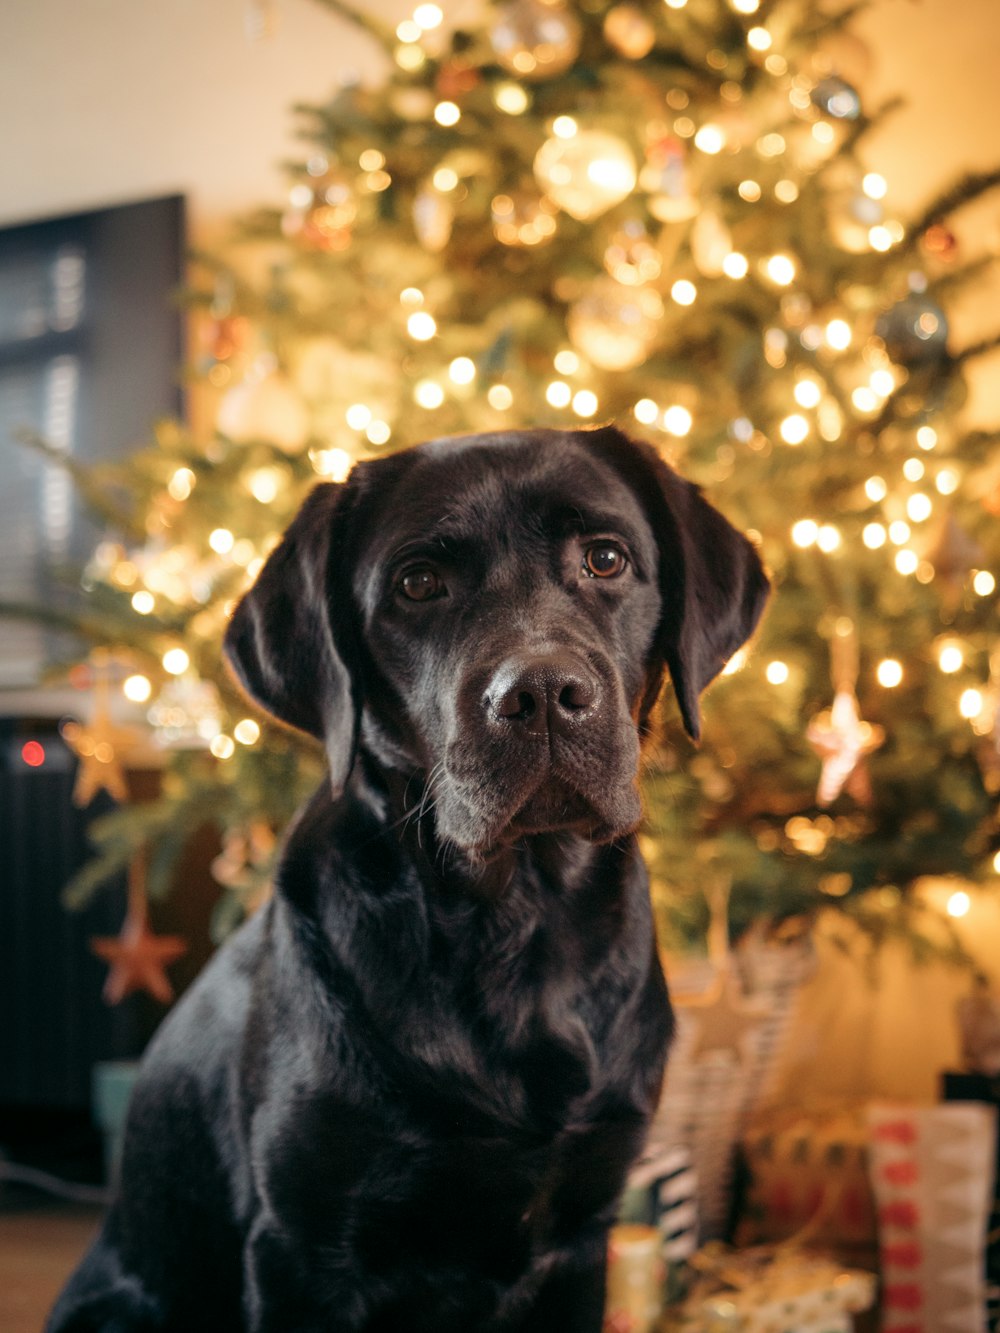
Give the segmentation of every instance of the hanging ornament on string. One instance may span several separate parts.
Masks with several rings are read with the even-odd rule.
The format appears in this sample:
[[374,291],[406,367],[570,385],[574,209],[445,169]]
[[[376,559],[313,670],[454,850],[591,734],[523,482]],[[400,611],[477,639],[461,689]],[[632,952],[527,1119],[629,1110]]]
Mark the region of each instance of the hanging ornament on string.
[[698,210],[698,203],[692,193],[686,151],[683,141],[672,136],[660,136],[649,142],[646,151],[646,160],[639,178],[639,187],[649,195],[648,206],[653,216],[664,222],[684,221],[694,216]]
[[616,281],[626,286],[637,286],[653,282],[660,277],[664,263],[663,256],[652,240],[645,226],[637,219],[630,219],[613,235],[604,253],[603,259],[606,270]]
[[616,5],[608,11],[603,24],[604,36],[609,45],[623,57],[638,61],[647,55],[655,43],[655,29],[644,11],[634,4],[625,3]]
[[858,649],[856,629],[848,617],[842,617],[836,626],[831,645],[831,673],[834,689],[834,698],[830,709],[819,714],[808,723],[806,739],[823,761],[815,800],[819,806],[829,806],[845,789],[860,805],[870,805],[872,798],[871,782],[862,760],[885,742],[884,730],[861,719],[855,689],[858,671]]
[[106,1004],[116,1005],[133,992],[145,991],[162,1004],[169,1004],[174,997],[174,991],[165,971],[166,967],[187,952],[188,945],[182,938],[175,936],[155,936],[149,928],[148,903],[145,885],[146,857],[144,852],[133,858],[129,873],[128,902],[126,915],[119,935],[115,937],[94,937],[89,941],[92,952],[111,965],[102,993]]
[[124,803],[128,800],[129,791],[122,762],[122,754],[139,739],[136,729],[116,726],[111,718],[111,656],[105,649],[94,650],[90,658],[93,704],[91,719],[86,725],[71,719],[60,724],[60,735],[79,760],[72,796],[73,804],[83,808],[91,803],[99,791],[104,790],[117,802]]
[[499,9],[496,20],[489,34],[491,44],[499,64],[511,73],[531,81],[554,77],[566,71],[574,62],[580,49],[581,25],[572,10],[561,0],[515,0]]
[[603,369],[617,371],[629,369],[641,364],[658,337],[663,316],[663,304],[659,294],[649,287],[629,287],[603,276],[596,279],[587,293],[571,306],[567,319],[567,328],[573,344],[594,364]]
[[949,331],[947,319],[942,309],[923,291],[914,291],[880,315],[876,322],[875,332],[883,341],[890,358],[899,364],[910,368],[931,366],[941,362],[946,356]]
[[861,113],[861,99],[856,89],[839,75],[831,75],[819,80],[813,88],[810,95],[813,105],[836,120],[856,120]]
[[451,237],[455,213],[454,206],[449,198],[431,184],[420,188],[415,196],[412,211],[415,232],[423,248],[432,253],[438,253],[445,249]]
[[509,194],[498,194],[491,200],[491,212],[494,234],[502,244],[513,247],[532,247],[551,240],[557,230],[557,207],[552,200],[523,190]]
[[628,145],[617,136],[601,130],[578,130],[569,137],[554,136],[543,143],[534,160],[534,174],[540,186],[553,201],[577,220],[588,221],[600,215],[630,195],[636,184],[636,164]]
[[696,267],[705,277],[715,277],[723,275],[725,262],[732,251],[732,239],[730,231],[716,211],[710,207],[705,207],[697,216],[692,226],[689,241],[692,257]]
[[313,248],[335,252],[344,250],[350,245],[353,225],[357,216],[358,204],[351,179],[343,169],[335,166],[328,169],[319,177],[302,181],[294,185],[290,192],[290,206],[282,217],[282,231],[289,238],[299,240]]
[[310,417],[304,402],[286,374],[279,369],[273,356],[265,355],[258,358],[243,382],[228,389],[221,399],[215,422],[220,433],[236,443],[271,443],[287,453],[297,453],[303,449],[310,435]]

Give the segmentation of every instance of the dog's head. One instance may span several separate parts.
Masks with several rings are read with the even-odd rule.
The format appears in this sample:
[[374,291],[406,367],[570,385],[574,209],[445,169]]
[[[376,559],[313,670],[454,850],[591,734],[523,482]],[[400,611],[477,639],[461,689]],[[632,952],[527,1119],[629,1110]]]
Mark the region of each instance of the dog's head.
[[325,741],[335,790],[344,786],[360,745],[382,768],[423,778],[417,785],[433,809],[438,837],[477,857],[527,834],[572,828],[604,841],[635,827],[641,813],[636,783],[640,740],[668,670],[688,733],[700,735],[699,695],[753,630],[767,596],[767,582],[752,545],[647,446],[633,443],[613,427],[578,431],[535,430],[441,440],[355,467],[345,484],[317,486],[236,611],[225,639],[230,660],[250,696],[280,719]]

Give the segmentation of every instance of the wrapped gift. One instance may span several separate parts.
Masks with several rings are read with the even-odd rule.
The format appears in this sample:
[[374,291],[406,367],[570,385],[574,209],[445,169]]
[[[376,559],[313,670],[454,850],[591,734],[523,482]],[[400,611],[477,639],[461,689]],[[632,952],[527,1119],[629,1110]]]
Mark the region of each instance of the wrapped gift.
[[613,1228],[610,1236],[604,1333],[653,1333],[662,1310],[664,1277],[663,1236],[658,1228],[634,1224],[623,1224]]
[[875,1106],[869,1109],[870,1169],[877,1206],[882,1279],[882,1329],[884,1333],[986,1333],[986,1288],[985,1255],[989,1217],[993,1201],[997,1109],[992,1106],[959,1102],[927,1107]]
[[742,1150],[746,1181],[736,1240],[742,1246],[779,1243],[804,1234],[810,1246],[835,1257],[845,1264],[874,1268],[877,1251],[874,1203],[867,1170],[867,1127],[863,1109],[821,1115],[773,1115],[743,1135]]
[[[992,1208],[988,1225],[989,1237],[986,1253],[987,1310],[987,1323],[990,1333],[1000,1333],[1000,1168],[1000,1114],[997,1115],[998,1137],[996,1148]],[[945,1072],[942,1077],[942,1097],[947,1102],[959,1101],[982,1102],[1000,1109],[1000,1077],[974,1072]]]
[[[682,1333],[788,1333],[853,1333],[853,1314],[870,1308],[875,1300],[876,1278],[870,1273],[846,1268],[830,1260],[797,1250],[757,1250],[734,1253],[721,1258],[710,1256],[699,1266],[709,1269],[698,1289],[691,1295],[673,1328]],[[706,1293],[706,1286],[714,1286],[718,1289]]]

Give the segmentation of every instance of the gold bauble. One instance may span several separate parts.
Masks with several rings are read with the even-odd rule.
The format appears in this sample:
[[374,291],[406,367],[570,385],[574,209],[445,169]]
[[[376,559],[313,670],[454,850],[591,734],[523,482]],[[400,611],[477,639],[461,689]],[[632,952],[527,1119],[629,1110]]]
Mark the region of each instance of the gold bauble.
[[572,65],[579,51],[581,34],[580,23],[571,9],[560,0],[514,0],[500,9],[497,20],[490,33],[490,40],[499,65],[519,77],[533,81],[560,75]]
[[598,216],[627,197],[636,186],[636,161],[627,144],[615,135],[599,130],[582,130],[567,138],[555,136],[547,140],[538,151],[533,165],[536,179],[552,200],[578,220],[586,221]]
[[642,362],[657,338],[663,313],[661,297],[651,287],[626,287],[609,277],[600,277],[594,281],[589,291],[572,306],[567,317],[567,328],[573,344],[595,365],[603,369],[617,371],[631,369]]
[[611,9],[605,17],[603,28],[605,39],[621,55],[629,59],[638,60],[648,54],[655,42],[655,29],[645,13],[633,4],[620,4]]

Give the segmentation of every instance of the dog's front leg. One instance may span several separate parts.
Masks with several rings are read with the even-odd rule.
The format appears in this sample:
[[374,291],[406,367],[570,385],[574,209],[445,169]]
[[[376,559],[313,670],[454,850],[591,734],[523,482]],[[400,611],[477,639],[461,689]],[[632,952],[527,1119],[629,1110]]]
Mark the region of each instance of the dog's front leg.
[[606,1293],[607,1231],[603,1231],[583,1242],[546,1277],[519,1333],[601,1333]]
[[354,1333],[364,1327],[365,1308],[358,1292],[332,1272],[330,1266],[302,1240],[293,1241],[274,1219],[261,1216],[253,1225],[244,1248],[244,1301],[247,1333]]

